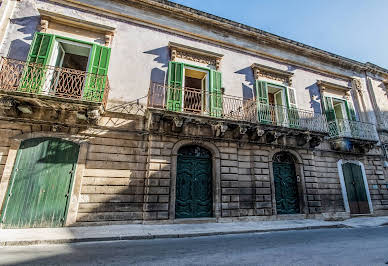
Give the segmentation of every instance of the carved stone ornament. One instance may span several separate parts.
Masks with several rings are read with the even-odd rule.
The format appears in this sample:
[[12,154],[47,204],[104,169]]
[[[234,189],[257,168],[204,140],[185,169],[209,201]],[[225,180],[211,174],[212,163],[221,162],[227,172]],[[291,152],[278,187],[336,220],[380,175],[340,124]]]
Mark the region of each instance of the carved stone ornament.
[[281,70],[267,66],[258,64],[254,64],[250,67],[252,67],[254,74],[256,80],[257,80],[263,77],[269,79],[282,82],[289,85],[290,87],[292,84],[292,79],[293,73],[291,72]]
[[170,41],[169,45],[171,52],[171,60],[174,61],[178,58],[179,58],[199,63],[213,66],[218,70],[220,67],[221,60],[223,56],[223,55],[196,48],[171,42]]
[[228,128],[228,125],[227,125],[223,123],[219,123],[215,125],[213,125],[213,129],[215,137],[223,137]]
[[321,80],[319,80],[318,79],[317,84],[322,94],[326,89],[328,89],[337,91],[344,94],[341,95],[345,98],[351,97],[350,96],[350,92],[352,88],[345,86],[340,85],[333,83]]
[[111,43],[113,38],[113,34],[111,33],[107,33],[105,36],[105,46],[109,47]]
[[352,80],[353,87],[358,91],[360,91],[362,89],[362,85],[360,80],[355,78],[355,79]]
[[41,19],[40,23],[37,28],[38,31],[44,33],[46,33],[49,25],[49,21],[44,19]]
[[182,127],[184,122],[184,118],[182,118],[174,117],[173,119],[175,126],[175,127],[180,128]]

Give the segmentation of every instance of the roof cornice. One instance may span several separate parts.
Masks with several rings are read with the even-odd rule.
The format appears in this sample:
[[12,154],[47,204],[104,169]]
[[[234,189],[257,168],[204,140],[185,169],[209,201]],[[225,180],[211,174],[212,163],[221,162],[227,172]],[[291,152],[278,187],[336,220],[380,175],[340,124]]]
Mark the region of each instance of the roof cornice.
[[360,72],[363,71],[370,71],[387,75],[388,74],[388,70],[377,66],[369,63],[364,63],[328,52],[299,42],[295,41],[246,25],[192,8],[165,0],[125,0],[125,2],[135,5],[139,5],[162,12],[168,13],[174,17],[178,17],[186,21],[210,25],[228,31],[237,35],[242,35],[249,38],[255,38],[260,43],[266,45],[284,49],[295,53],[322,61],[344,68]]

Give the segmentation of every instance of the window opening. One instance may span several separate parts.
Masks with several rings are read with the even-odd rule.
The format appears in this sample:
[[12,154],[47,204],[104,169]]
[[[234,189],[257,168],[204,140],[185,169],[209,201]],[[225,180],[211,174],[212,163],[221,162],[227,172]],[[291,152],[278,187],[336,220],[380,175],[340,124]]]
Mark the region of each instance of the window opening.
[[[49,83],[45,91],[48,93],[59,95],[64,94],[68,90],[68,86],[73,82],[70,81],[77,82],[82,88],[86,81],[86,77],[84,73],[78,73],[77,80],[69,80],[71,74],[71,78],[74,79],[74,75],[76,75],[78,71],[86,72],[89,66],[89,62],[92,46],[87,44],[79,43],[67,40],[57,39],[55,42],[50,62],[50,65],[56,67],[48,72],[48,79]],[[81,97],[81,90],[78,96]]]
[[271,114],[271,119],[274,124],[284,124],[286,121],[286,108],[285,91],[283,87],[268,85],[268,100],[270,105],[274,106],[272,111],[270,112]]
[[184,111],[196,113],[200,113],[204,112],[206,108],[206,104],[207,100],[205,96],[206,94],[207,86],[208,72],[196,69],[189,67],[185,67],[184,76],[184,92],[183,97],[184,107]]

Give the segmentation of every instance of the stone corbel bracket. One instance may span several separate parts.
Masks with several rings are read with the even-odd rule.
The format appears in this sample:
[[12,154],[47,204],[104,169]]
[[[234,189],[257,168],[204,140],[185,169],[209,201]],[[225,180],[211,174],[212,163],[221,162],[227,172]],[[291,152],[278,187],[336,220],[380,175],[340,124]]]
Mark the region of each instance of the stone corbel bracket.
[[216,53],[197,48],[185,45],[172,42],[169,42],[169,46],[171,53],[171,60],[175,62],[177,58],[179,58],[191,61],[208,65],[214,66],[216,70],[219,70],[221,62],[223,55],[221,54]]
[[172,127],[172,131],[176,133],[178,133],[182,132],[184,123],[185,122],[185,118],[181,117],[174,117],[173,120]]
[[288,86],[292,86],[292,77],[294,73],[287,71],[282,70],[267,66],[254,63],[251,67],[253,71],[255,79],[257,80],[263,77],[266,78],[282,82],[288,85]]
[[320,145],[322,142],[324,138],[323,136],[312,136],[309,140],[309,144],[310,148],[314,148]]
[[280,138],[286,135],[284,134],[286,133],[271,130],[269,131],[267,131],[265,135],[266,139],[266,142],[269,143],[274,143]]
[[302,146],[309,142],[312,138],[309,132],[306,132],[302,133],[298,135],[297,134],[296,141],[297,139],[297,144],[298,146]]
[[219,124],[212,125],[213,130],[215,138],[216,137],[223,137],[228,128],[228,125],[224,123],[217,123]]

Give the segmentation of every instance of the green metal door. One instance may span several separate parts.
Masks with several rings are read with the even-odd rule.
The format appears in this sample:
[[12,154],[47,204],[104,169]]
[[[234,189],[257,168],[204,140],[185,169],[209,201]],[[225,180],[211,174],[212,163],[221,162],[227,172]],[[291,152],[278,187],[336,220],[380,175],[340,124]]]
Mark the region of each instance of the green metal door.
[[79,145],[71,142],[53,138],[37,138],[23,141],[18,152],[8,188],[7,197],[2,209],[1,220],[3,228],[51,227],[59,227],[64,225],[72,182],[78,157]]
[[342,165],[344,178],[346,189],[349,204],[350,212],[353,214],[365,214],[370,213],[370,211],[365,187],[362,173],[361,166],[353,163],[346,163]]
[[206,150],[198,146],[186,146],[179,150],[177,166],[176,191],[176,206],[175,210],[176,214],[176,218],[187,218],[210,217],[212,214],[212,171],[211,154]]
[[275,190],[276,204],[277,214],[294,214],[299,213],[299,201],[298,196],[297,181],[295,172],[295,168],[294,164],[288,163],[282,163],[274,162],[273,165],[274,176]]

